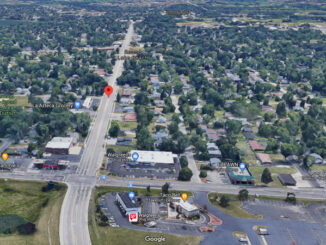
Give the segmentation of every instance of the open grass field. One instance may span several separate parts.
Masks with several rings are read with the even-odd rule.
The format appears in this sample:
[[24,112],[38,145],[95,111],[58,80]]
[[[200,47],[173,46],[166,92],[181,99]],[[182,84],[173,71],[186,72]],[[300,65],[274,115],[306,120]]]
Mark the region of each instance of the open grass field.
[[246,140],[243,136],[239,136],[241,137],[238,137],[238,141],[236,145],[236,147],[240,149],[240,151],[241,159],[246,163],[250,165],[250,166],[257,165],[257,161],[256,157],[254,153],[250,148]]
[[130,152],[132,150],[136,149],[136,148],[132,146],[128,146],[114,145],[108,145],[107,148],[111,148],[112,149],[116,152]]
[[119,121],[118,124],[120,128],[120,129],[125,130],[132,130],[137,128],[137,122],[131,122]]
[[36,224],[37,231],[32,235],[27,235],[23,236],[16,233],[7,235],[1,234],[0,237],[0,245],[34,245],[36,244],[41,245],[46,244],[59,245],[59,221],[61,206],[66,190],[66,186],[61,184],[61,190],[52,190],[48,192],[42,192],[41,187],[48,184],[47,182],[43,182],[0,180],[0,214],[15,214],[22,217],[26,220]]
[[29,103],[28,102],[28,97],[26,96],[15,96],[16,102],[17,100],[16,106],[33,106]]
[[[249,213],[241,208],[242,204],[242,202],[237,199],[236,195],[226,194],[213,193],[209,193],[208,196],[210,203],[222,211],[232,216],[240,218],[255,219],[260,219],[264,218],[260,215],[256,216]],[[216,199],[216,194],[219,198],[223,195],[228,196],[230,199],[229,206],[225,207],[220,206],[217,200]]]
[[[272,175],[273,181],[267,184],[266,186],[273,187],[285,187],[280,182],[277,176],[279,175],[277,174],[293,174],[297,172],[296,168],[292,166],[286,167],[276,167],[272,166],[274,167],[267,167],[269,169]],[[255,178],[256,185],[265,185],[265,184],[261,182],[261,176],[263,171],[266,167],[266,166],[252,166],[254,167],[250,167],[250,169],[252,173]]]
[[[89,228],[91,239],[93,245],[101,245],[105,244],[112,245],[116,245],[135,244],[139,245],[146,244],[158,244],[151,242],[147,242],[143,239],[148,235],[158,237],[162,236],[166,238],[164,244],[169,245],[198,245],[202,239],[202,237],[196,236],[185,236],[160,233],[151,233],[133,230],[122,228],[102,227],[97,224],[95,218],[95,210],[96,204],[98,197],[108,192],[128,191],[132,190],[129,188],[117,187],[96,187],[92,194],[91,202],[89,206]],[[131,189],[136,192],[140,195],[144,195],[146,193],[146,189],[135,188]],[[151,195],[160,195],[161,190],[157,189],[151,189]],[[189,196],[193,193],[188,193]]]
[[324,165],[314,164],[311,168],[311,170],[313,170],[326,171],[326,165]]

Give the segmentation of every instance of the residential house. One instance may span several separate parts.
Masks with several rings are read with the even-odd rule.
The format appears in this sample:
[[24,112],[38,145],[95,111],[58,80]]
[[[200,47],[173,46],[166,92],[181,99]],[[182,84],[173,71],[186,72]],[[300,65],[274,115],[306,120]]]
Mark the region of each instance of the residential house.
[[219,164],[221,163],[221,160],[217,158],[210,158],[210,165],[214,168],[219,168]]
[[256,153],[257,157],[261,164],[271,164],[272,162],[269,155],[265,153],[257,153],[257,155]]
[[116,143],[117,145],[132,146],[132,138],[128,137],[124,137],[120,138],[117,138],[117,142]]
[[124,113],[134,113],[135,112],[134,108],[130,106],[131,107],[124,107],[123,110]]
[[209,156],[211,158],[221,158],[222,156],[221,151],[219,150],[208,150]]
[[160,115],[156,121],[158,123],[166,123],[167,121],[167,120],[164,116]]
[[207,145],[207,150],[219,150],[218,146],[214,143],[210,142],[208,142]]
[[124,121],[131,122],[136,122],[137,120],[137,113],[127,113],[124,118]]
[[264,151],[264,147],[259,144],[256,140],[250,140],[248,141],[249,145],[253,151]]

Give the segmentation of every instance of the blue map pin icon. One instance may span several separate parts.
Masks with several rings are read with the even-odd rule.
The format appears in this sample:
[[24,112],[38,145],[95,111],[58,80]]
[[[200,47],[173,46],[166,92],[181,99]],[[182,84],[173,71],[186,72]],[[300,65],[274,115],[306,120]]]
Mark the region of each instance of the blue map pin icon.
[[134,187],[133,186],[133,184],[131,183],[127,186],[130,188]]
[[103,175],[101,176],[102,180],[106,180],[106,177],[108,176]]
[[135,193],[133,192],[129,192],[129,194],[128,194],[130,199],[132,200],[135,196]]
[[79,101],[76,101],[74,104],[76,109],[78,110],[80,108],[81,104]]
[[139,159],[139,154],[136,152],[135,151],[132,155],[133,160],[136,161],[137,161],[138,157]]
[[246,167],[246,164],[242,162],[239,164],[240,171],[241,169],[242,173],[245,169]]

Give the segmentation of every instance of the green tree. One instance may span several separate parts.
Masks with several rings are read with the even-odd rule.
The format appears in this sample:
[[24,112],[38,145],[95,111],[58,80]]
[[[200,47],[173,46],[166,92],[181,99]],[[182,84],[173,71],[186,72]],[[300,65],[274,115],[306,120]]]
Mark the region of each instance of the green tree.
[[31,142],[31,143],[28,144],[28,149],[27,149],[29,154],[31,154],[33,150],[37,149],[36,148],[36,145],[35,144]]
[[234,120],[227,120],[225,124],[225,128],[228,134],[233,135],[231,134],[236,134],[240,133],[242,125],[240,121]]
[[191,170],[187,167],[183,168],[180,170],[178,179],[182,181],[189,181],[191,178],[193,174]]
[[164,194],[168,194],[169,192],[169,187],[170,187],[169,183],[165,183],[162,187],[162,193]]
[[77,123],[77,127],[76,131],[80,133],[81,133],[82,136],[85,137],[87,136],[89,127],[91,122],[90,116],[86,113],[78,113],[77,115],[76,113]]
[[147,128],[143,128],[137,133],[136,137],[137,141],[137,149],[144,150],[153,150],[154,148],[154,140],[151,135],[148,129]]
[[287,157],[291,155],[296,155],[298,150],[298,147],[297,146],[293,144],[283,143],[281,146],[281,153],[285,156],[283,157]]
[[278,141],[272,138],[271,138],[269,139],[268,140],[266,150],[266,151],[270,151],[274,153],[276,153],[279,148],[279,143],[277,142]]
[[276,112],[279,117],[279,118],[283,118],[286,117],[286,106],[284,102],[283,101],[279,103],[278,104],[276,110]]
[[206,178],[207,176],[207,171],[205,170],[201,170],[200,172],[200,176],[199,174],[200,178]]
[[112,137],[117,137],[119,135],[120,129],[120,128],[117,122],[116,121],[112,121],[111,124],[111,126],[109,130],[109,135]]
[[261,178],[261,182],[265,183],[266,184],[267,184],[273,181],[271,174],[268,168],[265,168],[263,171]]
[[248,200],[249,194],[249,193],[247,189],[241,189],[238,194],[238,198],[240,201],[244,201]]
[[180,164],[182,168],[184,168],[188,166],[188,161],[186,156],[181,156],[180,159]]
[[228,196],[224,195],[222,195],[220,199],[219,204],[221,207],[227,207],[229,205],[230,199]]

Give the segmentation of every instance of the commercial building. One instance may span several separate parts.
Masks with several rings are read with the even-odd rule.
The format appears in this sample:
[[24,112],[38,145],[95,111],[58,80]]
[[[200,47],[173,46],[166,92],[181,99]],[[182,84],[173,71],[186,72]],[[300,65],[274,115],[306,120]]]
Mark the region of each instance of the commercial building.
[[243,171],[238,168],[235,170],[229,166],[228,165],[226,171],[232,184],[252,185],[256,184],[255,183],[255,179],[251,172],[250,171],[249,167],[247,165],[246,167]]
[[116,201],[118,205],[121,210],[126,216],[130,214],[131,213],[136,213],[140,214],[141,212],[141,208],[137,201],[135,199],[131,200],[129,197],[128,193],[124,192],[122,193],[117,193],[116,196]]
[[67,168],[69,164],[69,161],[61,160],[50,160],[36,159],[34,163],[34,166],[39,169],[43,169],[58,170],[62,170]]
[[195,206],[191,204],[188,202],[179,202],[177,206],[177,211],[184,215],[185,217],[190,218],[199,215],[199,209]]
[[72,143],[73,139],[69,137],[55,137],[50,141],[48,142],[45,148],[45,152],[47,153],[60,154],[69,154],[69,150],[72,145]]
[[130,152],[131,156],[134,152],[138,153],[139,158],[135,161],[131,160],[130,164],[140,164],[153,166],[158,165],[164,165],[168,167],[171,165],[172,167],[174,164],[175,160],[178,156],[172,153],[173,152],[157,151],[132,151]]
[[185,217],[190,218],[199,215],[199,208],[192,204],[188,202],[184,202],[180,197],[173,197],[173,201],[171,205],[174,208],[180,213],[184,215]]

